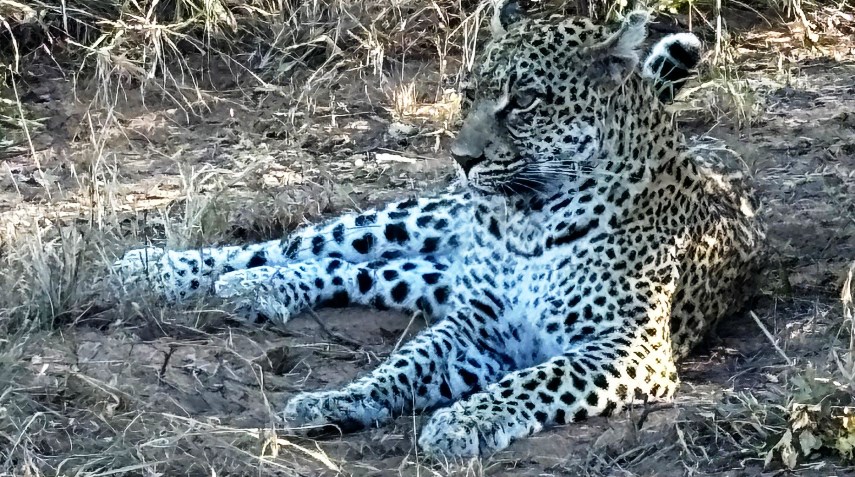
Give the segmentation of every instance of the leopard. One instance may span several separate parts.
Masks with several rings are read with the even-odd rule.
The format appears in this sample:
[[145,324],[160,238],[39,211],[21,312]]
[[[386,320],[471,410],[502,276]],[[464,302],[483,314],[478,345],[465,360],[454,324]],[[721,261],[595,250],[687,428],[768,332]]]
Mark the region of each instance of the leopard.
[[284,238],[259,243],[185,250],[149,247],[128,251],[116,264],[127,283],[143,284],[170,303],[210,294],[229,302],[236,318],[282,326],[299,313],[322,306],[355,306],[424,314],[429,325],[372,370],[341,387],[295,394],[278,414],[286,429],[328,425],[350,430],[383,425],[400,416],[418,413],[427,415],[415,443],[424,454],[468,459],[487,456],[547,427],[582,421],[593,416],[613,416],[634,406],[671,400],[680,384],[676,366],[721,320],[743,308],[761,261],[765,230],[747,167],[697,153],[681,133],[666,106],[697,63],[699,42],[691,33],[668,36],[656,43],[644,63],[641,56],[651,15],[643,10],[630,11],[617,23],[600,25],[584,17],[528,14],[513,0],[502,0],[495,5],[491,32],[471,77],[473,96],[450,150],[457,178],[447,189],[340,216],[296,230]]

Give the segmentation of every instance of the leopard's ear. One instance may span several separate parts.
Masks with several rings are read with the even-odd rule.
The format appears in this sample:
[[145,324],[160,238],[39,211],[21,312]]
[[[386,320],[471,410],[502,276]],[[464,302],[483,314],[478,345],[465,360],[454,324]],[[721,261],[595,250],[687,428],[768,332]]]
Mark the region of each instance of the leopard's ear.
[[493,37],[497,37],[505,33],[511,26],[519,21],[523,18],[524,14],[523,10],[518,0],[494,0],[494,14],[491,23],[491,28]]
[[590,58],[587,74],[599,84],[609,89],[616,88],[623,84],[636,68],[640,60],[639,50],[647,34],[647,24],[650,16],[646,11],[636,10],[627,15],[618,29],[609,37],[605,40],[587,48],[585,52]]
[[666,103],[673,101],[677,93],[686,82],[697,73],[696,67],[700,63],[703,52],[703,46],[699,38],[691,33],[678,33],[667,35],[654,45],[644,63],[642,70],[643,76],[652,80],[654,87],[661,102]]

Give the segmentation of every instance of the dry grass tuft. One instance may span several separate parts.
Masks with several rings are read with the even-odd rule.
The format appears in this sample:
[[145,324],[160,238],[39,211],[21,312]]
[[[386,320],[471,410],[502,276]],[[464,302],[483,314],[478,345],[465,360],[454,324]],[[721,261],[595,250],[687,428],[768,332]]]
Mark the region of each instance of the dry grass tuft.
[[855,457],[855,372],[855,329],[853,297],[855,290],[855,261],[848,270],[841,294],[842,314],[834,341],[823,361],[805,363],[789,379],[791,394],[785,412],[787,423],[779,439],[767,454],[766,464],[778,456],[786,467],[792,469],[812,456],[824,453],[835,453],[848,461]]
[[[723,399],[687,409],[676,428],[677,440],[689,462],[703,469],[726,469],[739,461],[743,467],[783,468],[791,470],[819,469],[828,465],[828,457],[849,463],[855,455],[855,427],[852,422],[855,409],[855,382],[851,371],[853,347],[852,319],[853,307],[852,298],[855,268],[854,262],[848,272],[842,293],[842,301],[838,307],[813,311],[805,316],[795,316],[789,327],[770,338],[793,349],[787,358],[792,363],[784,366],[768,362],[761,366],[759,378],[767,382],[749,391],[725,390]],[[792,332],[803,326],[815,328],[814,333]]]

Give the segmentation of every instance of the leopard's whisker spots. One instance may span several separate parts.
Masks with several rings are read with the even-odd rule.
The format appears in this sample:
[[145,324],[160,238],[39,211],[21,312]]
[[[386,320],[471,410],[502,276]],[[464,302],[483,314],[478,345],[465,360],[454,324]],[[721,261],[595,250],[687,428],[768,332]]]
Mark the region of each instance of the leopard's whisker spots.
[[617,173],[600,168],[586,167],[572,169],[564,167],[559,167],[547,164],[537,164],[537,172],[546,175],[554,174],[558,175],[562,175],[570,177],[593,177],[597,176],[602,177],[623,177],[623,174]]

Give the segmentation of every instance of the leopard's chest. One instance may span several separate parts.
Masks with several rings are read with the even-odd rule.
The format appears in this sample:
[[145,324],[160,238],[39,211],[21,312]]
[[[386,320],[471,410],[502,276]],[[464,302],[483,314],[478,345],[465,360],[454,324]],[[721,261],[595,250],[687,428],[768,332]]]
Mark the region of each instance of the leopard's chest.
[[477,294],[486,289],[500,292],[510,306],[526,310],[538,309],[544,304],[566,295],[576,283],[566,280],[576,269],[588,269],[603,263],[599,256],[587,233],[574,238],[566,243],[555,243],[555,237],[567,230],[567,223],[550,211],[533,210],[511,211],[498,208],[490,213],[475,216],[469,221],[464,236],[468,247],[463,247],[458,261],[456,286],[464,294]]

